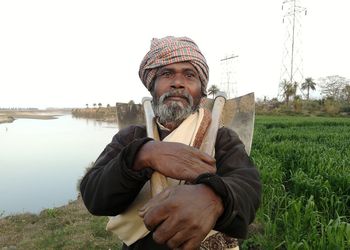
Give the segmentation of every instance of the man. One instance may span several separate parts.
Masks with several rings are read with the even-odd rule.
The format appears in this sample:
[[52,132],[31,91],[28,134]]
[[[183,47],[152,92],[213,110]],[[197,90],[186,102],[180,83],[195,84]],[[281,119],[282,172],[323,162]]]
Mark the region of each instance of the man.
[[[200,108],[201,98],[205,97],[209,74],[209,70],[205,59],[198,47],[191,39],[184,37],[167,37],[152,40],[151,48],[142,61],[139,73],[141,80],[151,93],[156,120],[161,141],[155,141],[147,137],[145,126],[133,126],[120,130],[101,154],[91,170],[86,174],[81,183],[81,193],[86,206],[92,214],[114,216],[106,227],[118,234],[124,243],[123,249],[197,249],[213,228],[231,237],[242,238],[246,237],[248,224],[252,222],[260,202],[261,185],[258,173],[244,150],[244,146],[234,131],[224,127],[219,129],[215,146],[215,158],[198,150],[210,120],[207,113]],[[149,197],[149,179],[155,170],[171,179],[171,186],[153,198]]]

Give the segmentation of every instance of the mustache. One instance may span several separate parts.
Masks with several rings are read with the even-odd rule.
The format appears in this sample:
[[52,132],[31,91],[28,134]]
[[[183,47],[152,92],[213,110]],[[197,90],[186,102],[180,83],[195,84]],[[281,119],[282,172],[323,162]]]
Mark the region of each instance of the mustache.
[[161,103],[166,99],[172,97],[179,97],[184,99],[189,103],[191,103],[193,100],[192,96],[188,93],[186,91],[180,90],[170,90],[170,91],[165,93],[159,98],[159,102]]
[[[181,90],[177,89],[171,89],[171,90],[163,94],[158,98],[157,97],[153,98],[152,104],[155,114],[158,118],[161,124],[169,123],[179,124],[191,114],[195,110],[193,97],[184,89]],[[171,101],[167,104],[164,103],[165,99],[172,97],[182,98],[186,100],[187,104],[180,102],[175,101]]]

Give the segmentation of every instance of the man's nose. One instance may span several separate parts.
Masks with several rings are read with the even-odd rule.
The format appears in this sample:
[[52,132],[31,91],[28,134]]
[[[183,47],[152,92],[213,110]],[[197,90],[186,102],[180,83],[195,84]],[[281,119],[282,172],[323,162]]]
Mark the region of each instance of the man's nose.
[[175,74],[174,78],[173,79],[171,87],[174,88],[184,88],[185,84],[185,79],[183,75],[181,74]]

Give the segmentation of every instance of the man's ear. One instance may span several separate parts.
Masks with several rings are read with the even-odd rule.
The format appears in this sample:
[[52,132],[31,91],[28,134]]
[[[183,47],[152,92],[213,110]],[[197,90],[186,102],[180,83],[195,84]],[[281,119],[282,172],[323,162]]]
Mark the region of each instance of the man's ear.
[[151,83],[151,85],[150,83],[151,89],[149,91],[152,97],[155,98],[155,78],[154,78]]
[[202,97],[200,98],[206,98],[207,96],[207,94],[205,94],[206,89],[207,88],[203,86],[202,81],[201,83],[201,93]]

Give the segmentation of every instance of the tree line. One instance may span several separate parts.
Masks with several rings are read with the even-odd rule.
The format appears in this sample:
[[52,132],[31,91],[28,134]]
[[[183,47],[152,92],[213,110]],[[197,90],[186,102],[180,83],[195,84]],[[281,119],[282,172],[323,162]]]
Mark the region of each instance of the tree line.
[[[336,75],[319,78],[317,82],[311,77],[305,78],[304,82],[301,83],[284,80],[280,83],[280,95],[269,100],[266,96],[263,100],[257,99],[257,112],[266,113],[302,113],[309,114],[307,113],[325,114],[325,113],[333,115],[344,113],[350,114],[350,80],[344,77]],[[213,99],[220,90],[217,85],[211,85],[208,89],[208,95],[212,95]],[[311,99],[309,94],[318,89],[321,95],[319,97]]]
[[[329,114],[334,115],[342,113],[350,114],[350,80],[344,77],[337,75],[333,75],[319,78],[317,82],[311,77],[307,77],[301,84],[284,80],[280,84],[281,93],[276,97],[269,99],[265,97],[256,101],[257,113],[286,113],[290,114],[294,113],[315,114]],[[208,89],[208,96],[215,97],[220,90],[217,85],[213,84]],[[321,95],[316,98],[310,98],[310,94],[318,89]],[[98,102],[91,105],[94,109],[98,108],[98,109],[102,108],[102,103]],[[108,104],[106,106],[107,110],[114,111],[112,105]],[[89,104],[85,104],[87,110],[90,108]],[[135,104],[132,99],[128,104]],[[121,103],[116,102],[115,107]]]
[[[282,92],[285,102],[288,103],[290,98],[299,98],[306,97],[306,101],[310,99],[310,91],[315,91],[317,85],[321,89],[321,93],[323,98],[337,100],[335,101],[339,101],[350,102],[350,80],[338,75],[334,75],[325,77],[319,79],[318,84],[310,77],[305,79],[305,80],[300,86],[300,90],[301,90],[299,95],[297,95],[297,91],[300,85],[296,82],[288,82],[287,80],[283,80],[281,84],[282,88]],[[306,94],[302,91],[306,89]]]

